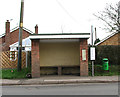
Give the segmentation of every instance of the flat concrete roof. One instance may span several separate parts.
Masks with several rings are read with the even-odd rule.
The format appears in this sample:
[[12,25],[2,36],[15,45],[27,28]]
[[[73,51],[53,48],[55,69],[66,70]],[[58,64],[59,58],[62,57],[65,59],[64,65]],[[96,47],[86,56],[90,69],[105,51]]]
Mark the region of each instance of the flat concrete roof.
[[53,33],[51,34],[33,34],[28,37],[31,39],[74,39],[87,38],[87,39],[90,38],[90,33]]

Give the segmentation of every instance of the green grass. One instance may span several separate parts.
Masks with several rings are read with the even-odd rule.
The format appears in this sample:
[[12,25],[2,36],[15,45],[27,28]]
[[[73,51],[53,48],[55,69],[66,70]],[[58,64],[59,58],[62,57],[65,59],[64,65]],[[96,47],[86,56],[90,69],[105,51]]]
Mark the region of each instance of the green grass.
[[[26,68],[22,69],[22,71],[18,72],[17,69],[6,69],[0,70],[1,73],[2,71],[2,76],[0,76],[0,78],[5,79],[25,79],[26,78],[26,74],[29,73],[31,73],[31,69],[29,68]],[[94,68],[95,72],[95,76],[107,76],[120,75],[120,69],[119,71],[120,66],[118,65],[110,65],[109,67],[109,71],[108,72],[103,70],[102,67],[102,65],[96,65],[94,66],[95,70]],[[91,65],[89,65],[89,76],[91,76],[91,72],[92,68],[91,70]]]
[[31,69],[29,68],[25,68],[23,69],[19,72],[18,73],[17,69],[5,69],[7,70],[3,69],[2,72],[2,79],[19,79],[24,78],[22,79],[26,78],[26,74],[29,73],[31,73]]
[[[109,67],[109,71],[106,71],[102,69],[102,65],[94,65],[94,69],[95,73],[94,71],[95,76],[107,76],[120,75],[120,68],[119,70],[120,66],[118,65],[110,65]],[[91,74],[92,70],[91,72],[92,68],[91,70],[91,65],[89,65],[89,76],[93,75]]]

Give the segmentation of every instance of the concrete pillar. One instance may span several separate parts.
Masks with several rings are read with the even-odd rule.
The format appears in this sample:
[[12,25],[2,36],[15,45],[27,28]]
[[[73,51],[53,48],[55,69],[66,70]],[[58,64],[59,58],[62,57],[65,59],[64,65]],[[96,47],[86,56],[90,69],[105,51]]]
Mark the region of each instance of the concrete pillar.
[[32,57],[31,55],[32,61],[32,76],[33,78],[37,78],[40,77],[40,52],[39,48],[40,50],[39,46],[40,44],[39,40],[32,40],[32,49],[31,53]]
[[80,39],[80,76],[88,76],[88,48],[87,39]]

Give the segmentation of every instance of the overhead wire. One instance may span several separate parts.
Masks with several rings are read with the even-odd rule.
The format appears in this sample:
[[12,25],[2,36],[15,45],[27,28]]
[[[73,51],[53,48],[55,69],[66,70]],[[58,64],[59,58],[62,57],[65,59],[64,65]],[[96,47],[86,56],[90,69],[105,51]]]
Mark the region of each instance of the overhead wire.
[[73,21],[78,23],[78,22],[67,10],[59,1],[60,0],[56,0],[56,1],[58,4],[64,11]]

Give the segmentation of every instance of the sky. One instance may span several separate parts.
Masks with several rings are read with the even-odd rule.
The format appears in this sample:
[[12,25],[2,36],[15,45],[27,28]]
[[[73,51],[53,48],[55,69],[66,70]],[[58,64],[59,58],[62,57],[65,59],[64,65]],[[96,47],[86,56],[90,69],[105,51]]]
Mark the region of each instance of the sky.
[[[24,0],[24,15],[23,26],[33,32],[35,32],[35,30],[34,28],[37,23],[39,31],[38,33],[90,33],[91,31],[91,24],[92,26],[97,28],[97,37],[101,39],[105,38],[106,36],[110,34],[100,28],[102,26],[103,26],[102,22],[97,19],[93,14],[98,12],[104,10],[106,3],[110,4],[111,3],[115,4],[116,3],[120,0]],[[0,4],[0,35],[4,33],[5,33],[5,24],[6,20],[9,20],[11,22],[10,29],[12,29],[19,25],[20,15],[20,6],[21,0],[2,0]]]

